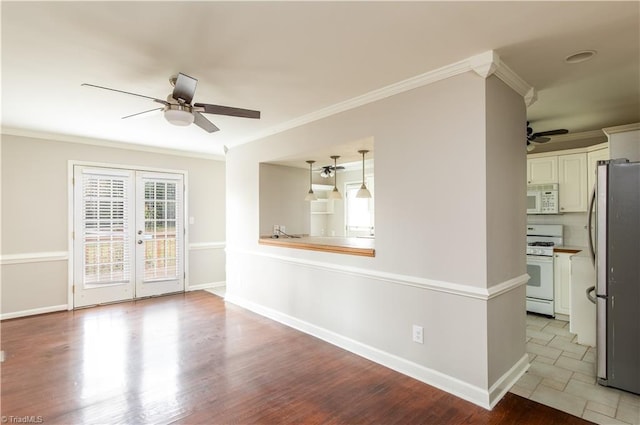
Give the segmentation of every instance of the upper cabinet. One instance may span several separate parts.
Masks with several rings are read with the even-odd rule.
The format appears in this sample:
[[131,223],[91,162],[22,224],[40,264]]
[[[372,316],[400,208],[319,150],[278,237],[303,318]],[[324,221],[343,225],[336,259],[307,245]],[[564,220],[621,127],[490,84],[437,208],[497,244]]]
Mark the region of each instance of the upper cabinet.
[[609,149],[605,143],[591,147],[529,155],[527,159],[527,184],[548,184],[557,183],[559,194],[559,213],[580,212],[587,212],[591,190],[595,181],[596,161],[609,159]]
[[575,153],[577,154],[561,155],[558,156],[559,209],[560,212],[583,212],[587,211],[588,198],[587,193],[587,153]]
[[543,184],[558,183],[558,160],[556,156],[550,156],[541,158],[529,159],[527,162],[527,184]]

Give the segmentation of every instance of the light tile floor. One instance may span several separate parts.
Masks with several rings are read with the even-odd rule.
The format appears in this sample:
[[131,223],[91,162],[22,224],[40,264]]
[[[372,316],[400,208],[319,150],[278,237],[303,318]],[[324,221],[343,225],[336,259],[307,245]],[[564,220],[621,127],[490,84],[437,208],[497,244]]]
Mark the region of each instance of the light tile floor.
[[597,384],[595,367],[596,353],[595,348],[577,344],[575,335],[569,332],[569,322],[552,319],[527,313],[526,347],[530,361],[530,368],[510,391],[515,394],[599,424],[640,424],[640,396],[619,390],[602,386]]

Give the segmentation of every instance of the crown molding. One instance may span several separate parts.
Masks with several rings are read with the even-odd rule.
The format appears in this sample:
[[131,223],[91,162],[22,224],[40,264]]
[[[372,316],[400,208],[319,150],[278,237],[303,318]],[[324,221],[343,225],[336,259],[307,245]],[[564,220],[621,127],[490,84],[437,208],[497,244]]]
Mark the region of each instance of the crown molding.
[[82,144],[120,149],[146,152],[185,157],[223,161],[225,160],[224,156],[220,155],[200,153],[189,151],[129,143],[100,139],[94,139],[85,137],[69,135],[6,127],[2,127],[0,131],[1,135],[8,135],[32,138],[53,141]]
[[494,74],[524,98],[529,107],[536,99],[535,89],[521,78],[503,62],[495,51],[491,50],[468,58],[381,88],[302,116],[267,129],[242,139],[235,141],[235,146],[254,141],[343,112],[398,94],[468,72],[473,71],[478,75],[485,79]]
[[612,135],[613,134],[631,131],[638,130],[640,130],[640,123],[633,123],[629,124],[618,126],[603,128],[603,132],[608,136]]

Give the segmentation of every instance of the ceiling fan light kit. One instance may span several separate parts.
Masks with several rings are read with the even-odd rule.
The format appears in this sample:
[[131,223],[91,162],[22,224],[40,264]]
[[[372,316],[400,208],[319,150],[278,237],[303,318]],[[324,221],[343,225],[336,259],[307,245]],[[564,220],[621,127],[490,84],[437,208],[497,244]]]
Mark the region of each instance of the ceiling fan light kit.
[[190,125],[194,122],[195,118],[192,112],[185,107],[181,105],[175,105],[171,104],[167,105],[164,111],[164,116],[167,121],[172,124],[178,126],[186,126]]
[[333,168],[330,166],[325,166],[327,167],[323,167],[322,171],[320,174],[320,175],[322,178],[326,178],[333,177],[335,173]]

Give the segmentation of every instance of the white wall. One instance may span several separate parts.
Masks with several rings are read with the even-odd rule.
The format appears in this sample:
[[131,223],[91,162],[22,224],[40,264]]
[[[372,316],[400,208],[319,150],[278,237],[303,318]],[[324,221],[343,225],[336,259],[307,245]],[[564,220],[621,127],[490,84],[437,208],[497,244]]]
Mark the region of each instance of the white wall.
[[[424,87],[417,88],[230,150],[227,155],[227,300],[301,329],[487,407],[493,403],[514,370],[521,371],[526,361],[524,346],[524,286],[526,269],[524,251],[524,199],[525,151],[521,145],[522,123],[526,121],[523,101],[494,76],[487,80],[468,72]],[[363,137],[375,137],[376,221],[375,258],[258,246],[260,212],[258,208],[258,163],[312,151]],[[411,342],[412,324],[424,326],[425,344]],[[499,244],[488,241],[496,232]],[[496,202],[496,211],[487,203]]]
[[633,162],[640,161],[640,129],[636,128],[640,126],[640,123],[635,125],[636,129],[620,132],[613,132],[608,134],[610,153],[611,159],[626,158]]
[[1,143],[2,157],[2,297],[1,310],[3,318],[58,309],[67,305],[68,283],[67,267],[68,259],[68,193],[69,189],[68,168],[69,160],[166,169],[187,171],[189,200],[188,205],[189,216],[194,217],[194,224],[189,226],[189,257],[188,284],[193,287],[225,282],[225,164],[221,161],[76,143],[3,134]]

